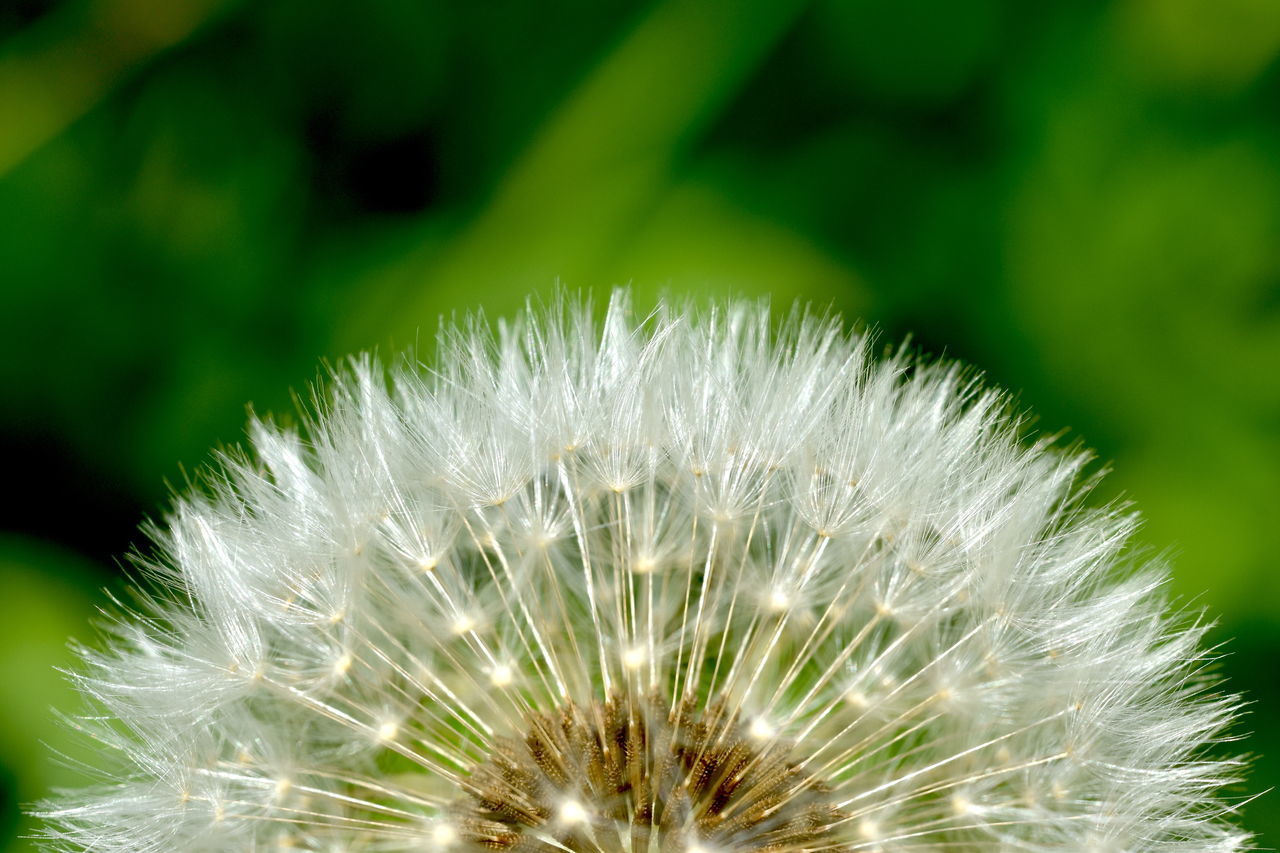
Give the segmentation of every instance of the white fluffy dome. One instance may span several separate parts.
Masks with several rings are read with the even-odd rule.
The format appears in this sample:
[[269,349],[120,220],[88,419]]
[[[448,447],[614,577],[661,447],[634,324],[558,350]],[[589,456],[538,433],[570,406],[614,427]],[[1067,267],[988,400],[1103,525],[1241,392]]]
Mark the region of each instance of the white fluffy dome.
[[99,712],[83,724],[110,748],[101,787],[46,804],[49,849],[109,853],[494,850],[656,853],[757,851],[1094,851],[1098,853],[1224,853],[1248,846],[1214,795],[1235,770],[1202,754],[1231,718],[1235,700],[1207,693],[1200,631],[1164,617],[1159,568],[1120,566],[1133,517],[1080,502],[1080,456],[1020,441],[1003,397],[954,366],[869,356],[867,340],[842,334],[837,323],[794,314],[772,331],[767,309],[738,303],[699,313],[668,305],[638,322],[620,293],[599,325],[582,306],[533,311],[494,333],[481,321],[446,331],[431,367],[353,362],[300,433],[255,422],[251,454],[225,460],[209,491],[180,499],[146,564],[156,589],[113,626],[108,651],[88,653],[79,684]]

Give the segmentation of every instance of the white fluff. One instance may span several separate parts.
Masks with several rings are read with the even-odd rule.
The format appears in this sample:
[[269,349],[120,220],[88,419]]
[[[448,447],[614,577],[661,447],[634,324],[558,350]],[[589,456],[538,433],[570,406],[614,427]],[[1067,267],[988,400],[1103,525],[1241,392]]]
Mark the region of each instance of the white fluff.
[[[839,849],[851,851],[1092,851],[1096,853],[1221,853],[1249,846],[1215,793],[1237,770],[1203,755],[1234,714],[1235,699],[1207,693],[1200,627],[1165,618],[1159,566],[1124,567],[1132,515],[1081,505],[1082,456],[1020,441],[1005,398],[959,368],[898,355],[878,361],[834,322],[793,313],[776,328],[763,307],[734,303],[703,313],[667,306],[637,322],[619,293],[598,325],[583,305],[532,311],[493,332],[481,321],[444,331],[432,368],[352,361],[301,433],[253,423],[253,453],[225,459],[208,492],[180,499],[144,566],[158,589],[115,625],[108,652],[89,652],[77,683],[99,711],[82,725],[111,750],[100,787],[46,803],[48,850],[106,853],[461,850],[466,844],[449,819],[461,780],[502,735],[520,735],[529,713],[622,692],[727,700],[760,740],[781,739],[830,790],[842,813]],[[594,819],[576,798],[562,807],[564,824]]]

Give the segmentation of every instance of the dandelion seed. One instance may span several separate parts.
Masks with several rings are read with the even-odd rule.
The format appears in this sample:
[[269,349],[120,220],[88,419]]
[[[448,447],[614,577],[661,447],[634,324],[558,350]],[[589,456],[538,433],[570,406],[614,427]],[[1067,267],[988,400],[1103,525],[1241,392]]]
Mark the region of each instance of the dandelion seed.
[[255,422],[252,453],[225,457],[211,494],[182,497],[142,566],[163,590],[114,624],[107,652],[89,652],[77,683],[98,711],[84,724],[112,754],[100,787],[45,804],[47,849],[104,853],[229,853],[233,851],[520,851],[524,853],[708,853],[832,851],[1226,853],[1249,845],[1216,792],[1236,776],[1236,763],[1205,757],[1237,708],[1203,679],[1202,629],[1164,616],[1161,569],[1118,570],[1134,520],[1117,509],[1082,506],[1079,455],[1021,442],[1003,399],[954,366],[868,358],[868,341],[843,335],[836,323],[795,314],[774,330],[765,309],[736,303],[701,314],[666,306],[637,323],[620,293],[598,326],[584,307],[531,312],[492,333],[479,322],[445,332],[434,367],[383,369],[359,359],[333,381],[330,398],[301,434]]
[[450,824],[444,823],[439,823],[433,830],[431,834],[431,840],[437,848],[447,848],[453,845],[458,839],[458,835],[456,831]]
[[575,800],[568,800],[560,807],[559,817],[562,823],[567,824],[582,824],[588,822],[590,817],[589,814],[582,804]]
[[378,739],[384,742],[394,740],[400,732],[400,725],[397,721],[391,720],[386,720],[377,727],[376,732]]

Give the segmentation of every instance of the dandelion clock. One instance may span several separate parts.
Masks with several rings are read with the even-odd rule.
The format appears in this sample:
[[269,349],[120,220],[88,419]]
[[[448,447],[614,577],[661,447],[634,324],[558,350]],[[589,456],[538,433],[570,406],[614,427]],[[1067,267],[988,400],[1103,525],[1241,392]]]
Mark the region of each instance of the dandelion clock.
[[618,293],[599,322],[589,307],[563,303],[491,328],[479,320],[444,330],[429,366],[358,359],[338,371],[299,431],[254,422],[250,450],[221,458],[206,488],[180,498],[138,566],[145,588],[74,677],[92,709],[76,723],[103,746],[98,785],[44,803],[46,850],[104,853],[509,851],[527,853],[745,853],[749,851],[1224,853],[1249,846],[1217,791],[1236,777],[1236,765],[1205,754],[1231,721],[1237,700],[1214,692],[1197,622],[1165,614],[1162,570],[1125,557],[1134,517],[1082,501],[1082,455],[1024,441],[1005,397],[956,366],[872,353],[867,340],[800,311],[774,322],[761,305],[732,303],[701,312],[669,304],[637,317]]

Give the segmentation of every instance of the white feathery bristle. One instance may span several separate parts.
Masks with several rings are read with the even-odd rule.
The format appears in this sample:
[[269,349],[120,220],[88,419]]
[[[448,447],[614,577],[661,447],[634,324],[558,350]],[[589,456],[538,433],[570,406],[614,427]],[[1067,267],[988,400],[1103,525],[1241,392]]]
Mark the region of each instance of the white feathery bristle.
[[868,340],[798,311],[776,324],[763,306],[732,303],[702,313],[668,304],[637,321],[620,291],[599,323],[585,304],[533,310],[494,331],[478,320],[444,332],[432,367],[352,361],[301,434],[255,421],[251,452],[224,459],[209,491],[180,498],[144,567],[160,589],[115,624],[106,652],[88,652],[77,682],[96,710],[83,724],[112,754],[99,786],[45,803],[47,850],[105,853],[488,850],[550,851],[1093,851],[1097,853],[1225,853],[1249,846],[1217,794],[1238,768],[1204,753],[1232,720],[1237,700],[1210,692],[1200,628],[1165,616],[1160,567],[1122,568],[1134,518],[1113,508],[1090,509],[1081,502],[1083,456],[1022,440],[1005,398],[952,365],[870,356]]

